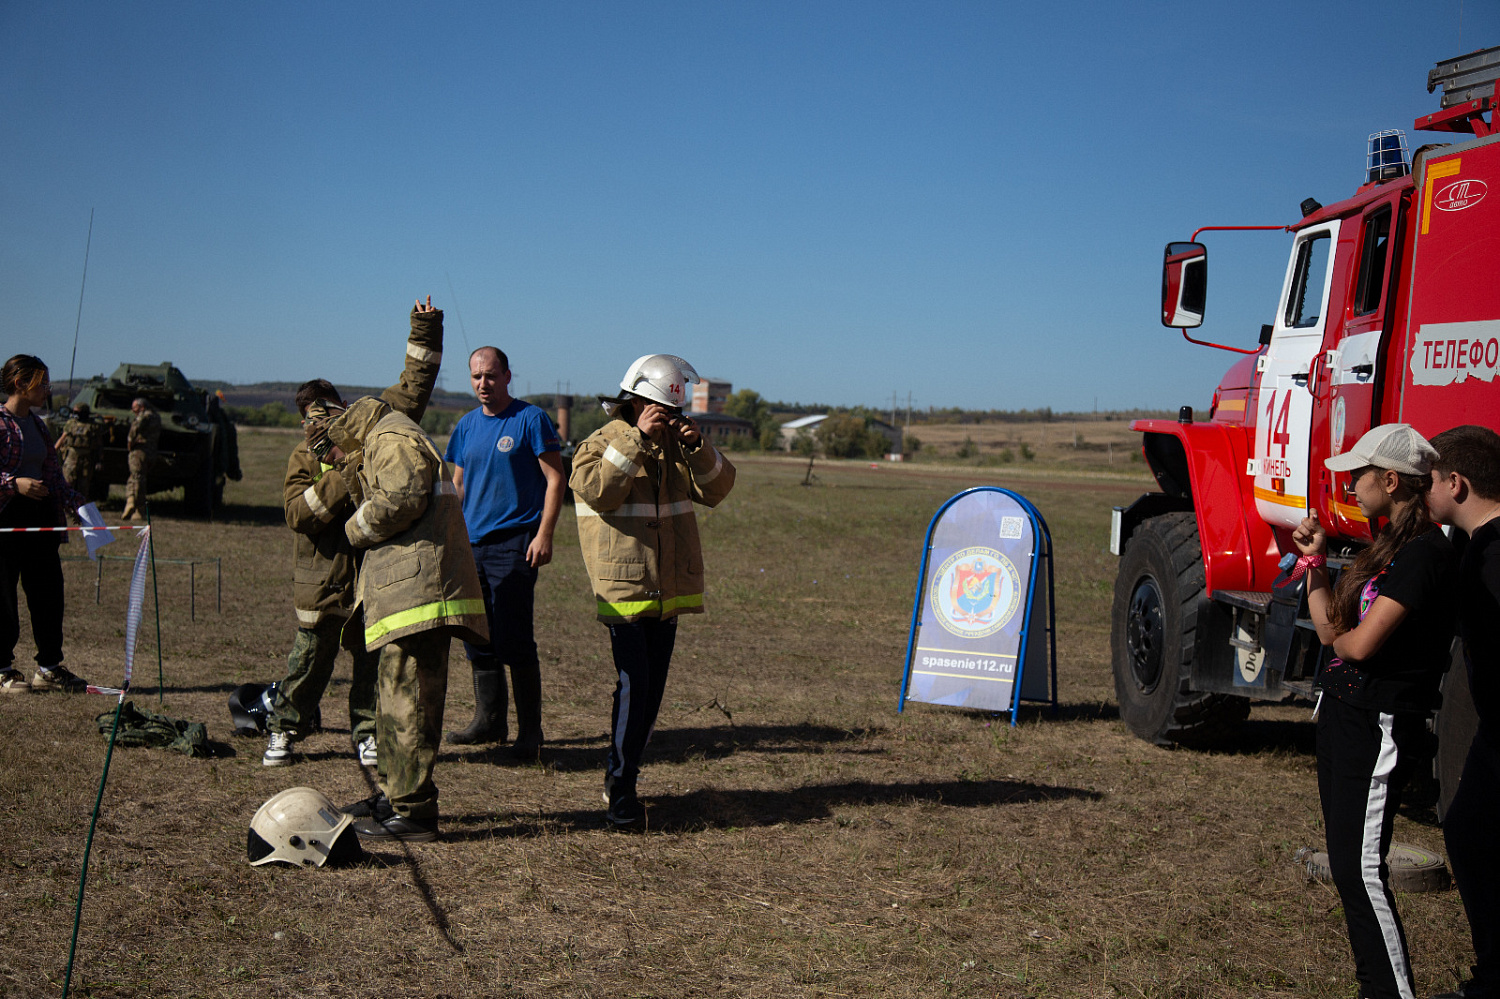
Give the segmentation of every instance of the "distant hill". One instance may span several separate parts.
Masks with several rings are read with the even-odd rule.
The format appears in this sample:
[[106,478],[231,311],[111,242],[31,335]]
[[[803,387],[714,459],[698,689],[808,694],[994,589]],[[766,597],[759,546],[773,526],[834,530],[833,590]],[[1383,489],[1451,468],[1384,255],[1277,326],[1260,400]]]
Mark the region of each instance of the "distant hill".
[[[1135,409],[1085,412],[1055,411],[1048,407],[1031,410],[969,410],[934,407],[907,412],[904,407],[897,407],[897,424],[904,424],[909,419],[912,426],[927,424],[1042,423],[1060,422],[1125,421],[1141,418],[1165,418],[1177,415],[1175,410]],[[194,381],[195,386],[222,392],[226,406],[252,411],[275,401],[295,413],[294,394],[300,382],[263,382],[244,385],[205,379]],[[890,409],[868,407],[843,407],[795,402],[768,401],[769,408],[779,421],[807,414],[846,410],[888,420]],[[442,424],[449,425],[454,417],[478,406],[471,392],[434,391],[429,409],[449,414]],[[601,421],[595,394],[577,393],[573,395],[574,430],[591,429]],[[364,395],[379,395],[385,387],[337,385],[350,402]],[[550,393],[537,393],[523,397],[555,416],[555,396]]]
[[[257,408],[272,402],[278,402],[293,411],[295,391],[302,382],[263,382],[239,386],[228,382],[203,379],[194,381],[194,386],[223,393],[225,406]],[[429,408],[462,411],[475,407],[478,403],[469,392],[460,393],[439,390],[434,392]],[[348,402],[365,395],[378,396],[387,386],[372,387],[345,385],[336,385]]]

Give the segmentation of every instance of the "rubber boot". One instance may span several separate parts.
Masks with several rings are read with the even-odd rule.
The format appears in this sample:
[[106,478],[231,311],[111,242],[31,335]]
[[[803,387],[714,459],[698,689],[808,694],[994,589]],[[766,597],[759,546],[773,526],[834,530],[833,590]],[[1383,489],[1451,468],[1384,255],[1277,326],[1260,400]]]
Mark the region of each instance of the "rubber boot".
[[476,704],[474,718],[466,729],[447,733],[447,741],[451,744],[465,745],[506,741],[508,737],[507,722],[508,703],[504,668],[486,669],[474,667],[472,671]]
[[511,671],[517,717],[518,736],[511,750],[512,755],[517,759],[528,762],[538,762],[543,744],[540,665],[534,664],[529,668],[512,666]]

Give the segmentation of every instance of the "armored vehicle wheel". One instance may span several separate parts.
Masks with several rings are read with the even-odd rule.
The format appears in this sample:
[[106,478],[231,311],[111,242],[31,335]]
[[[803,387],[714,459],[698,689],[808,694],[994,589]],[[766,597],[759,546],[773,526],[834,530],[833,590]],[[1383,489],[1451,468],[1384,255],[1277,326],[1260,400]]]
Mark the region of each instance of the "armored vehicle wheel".
[[209,519],[213,513],[215,485],[212,465],[206,456],[201,459],[199,466],[193,474],[193,479],[184,485],[184,500],[189,514]]
[[109,483],[103,474],[96,471],[91,478],[88,493],[88,499],[97,504],[102,504],[107,502],[109,498]]
[[1162,515],[1145,521],[1133,533],[1121,561],[1115,585],[1111,637],[1114,681],[1121,717],[1135,735],[1159,745],[1181,743],[1198,745],[1218,741],[1232,733],[1248,715],[1249,700],[1229,695],[1194,692],[1190,685],[1199,604],[1206,594],[1201,549],[1194,514],[1188,512]]

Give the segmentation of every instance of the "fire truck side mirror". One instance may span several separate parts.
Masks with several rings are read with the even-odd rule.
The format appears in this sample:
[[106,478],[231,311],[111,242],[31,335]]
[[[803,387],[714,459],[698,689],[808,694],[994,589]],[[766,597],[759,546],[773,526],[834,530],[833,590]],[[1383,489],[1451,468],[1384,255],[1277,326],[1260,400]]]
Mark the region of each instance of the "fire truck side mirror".
[[1173,242],[1166,245],[1162,277],[1162,324],[1167,327],[1183,329],[1200,327],[1203,322],[1206,300],[1207,274],[1207,250],[1203,244],[1195,242]]

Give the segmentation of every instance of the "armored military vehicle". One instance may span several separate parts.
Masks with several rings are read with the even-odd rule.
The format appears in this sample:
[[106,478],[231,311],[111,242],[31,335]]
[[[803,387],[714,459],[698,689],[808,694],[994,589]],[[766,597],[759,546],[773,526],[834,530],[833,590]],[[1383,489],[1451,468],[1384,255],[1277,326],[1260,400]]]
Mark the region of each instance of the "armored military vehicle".
[[122,364],[110,377],[98,376],[86,382],[72,400],[72,405],[89,404],[95,420],[103,423],[105,428],[102,467],[92,482],[93,500],[105,499],[110,483],[124,484],[129,478],[126,437],[132,416],[131,407],[134,398],[145,398],[159,413],[162,425],[158,456],[149,470],[148,487],[153,493],[180,486],[189,512],[208,517],[222,503],[225,480],[241,478],[235,427],[221,407],[217,395],[193,387],[174,365],[167,361],[158,365]]

